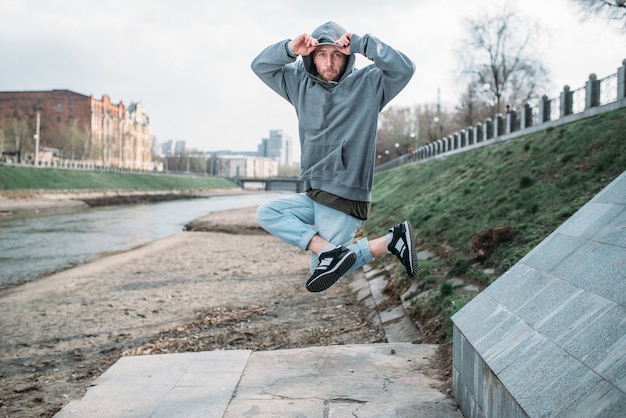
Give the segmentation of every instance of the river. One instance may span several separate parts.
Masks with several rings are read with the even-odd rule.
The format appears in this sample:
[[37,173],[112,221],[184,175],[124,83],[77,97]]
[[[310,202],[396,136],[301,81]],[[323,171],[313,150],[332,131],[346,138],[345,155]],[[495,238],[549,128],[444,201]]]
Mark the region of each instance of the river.
[[256,193],[247,195],[220,196],[146,204],[115,206],[86,209],[69,212],[31,216],[0,218],[0,289],[26,282],[75,266],[86,263],[109,253],[129,250],[136,247],[174,234],[183,230],[184,225],[195,219],[205,216],[213,212],[255,206],[285,194],[276,193]]

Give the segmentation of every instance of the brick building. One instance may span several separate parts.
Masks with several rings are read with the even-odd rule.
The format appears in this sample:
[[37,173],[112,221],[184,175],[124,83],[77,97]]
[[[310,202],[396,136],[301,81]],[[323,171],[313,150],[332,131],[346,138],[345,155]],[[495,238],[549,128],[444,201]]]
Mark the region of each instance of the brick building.
[[153,139],[150,130],[149,118],[144,112],[142,103],[132,103],[128,108],[121,102],[117,104],[112,103],[109,96],[103,96],[101,100],[67,90],[40,91],[0,92],[0,153],[11,154],[23,162],[34,160],[37,112],[40,114],[40,149],[47,151],[44,158],[39,158],[40,164],[68,167],[78,166],[140,170],[154,170],[151,151]]

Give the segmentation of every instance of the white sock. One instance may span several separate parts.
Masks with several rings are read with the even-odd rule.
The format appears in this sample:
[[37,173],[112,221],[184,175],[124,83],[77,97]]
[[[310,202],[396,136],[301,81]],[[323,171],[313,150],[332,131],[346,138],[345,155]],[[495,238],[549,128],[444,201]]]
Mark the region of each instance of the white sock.
[[386,251],[387,253],[391,253],[391,250],[390,252],[389,247],[392,241],[393,237],[393,233],[391,232],[386,235]]
[[323,248],[320,252],[320,254],[331,251],[338,247],[338,246],[333,244],[329,244]]

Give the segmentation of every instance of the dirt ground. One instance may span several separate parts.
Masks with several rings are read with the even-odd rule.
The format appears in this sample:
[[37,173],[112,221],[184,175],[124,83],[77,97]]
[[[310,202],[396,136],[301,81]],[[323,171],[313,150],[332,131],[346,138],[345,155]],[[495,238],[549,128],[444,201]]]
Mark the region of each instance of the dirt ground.
[[90,383],[122,356],[222,349],[241,349],[264,350],[321,345],[385,342],[383,329],[368,323],[366,307],[357,303],[349,288],[350,275],[325,292],[313,294],[306,291],[304,284],[308,276],[309,255],[283,243],[261,230],[254,221],[254,208],[212,214],[189,225],[189,230],[127,252],[107,256],[94,262],[0,292],[0,417],[52,417],[68,400],[81,399]]

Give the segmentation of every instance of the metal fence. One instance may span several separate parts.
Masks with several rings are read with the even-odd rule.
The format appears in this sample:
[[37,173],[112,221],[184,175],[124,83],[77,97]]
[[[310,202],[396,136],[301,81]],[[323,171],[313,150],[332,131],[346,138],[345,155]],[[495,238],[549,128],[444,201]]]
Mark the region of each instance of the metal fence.
[[504,114],[496,114],[493,119],[489,118],[482,122],[418,148],[411,153],[399,157],[376,167],[377,173],[409,163],[429,160],[507,140],[553,126],[571,122],[600,113],[626,107],[626,58],[616,73],[599,80],[593,73],[583,87],[572,90],[566,85],[558,97],[554,98],[543,97],[533,102],[525,103],[520,111],[511,110]]

